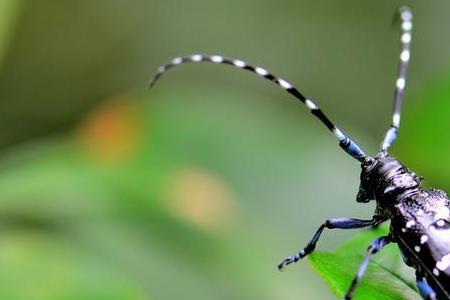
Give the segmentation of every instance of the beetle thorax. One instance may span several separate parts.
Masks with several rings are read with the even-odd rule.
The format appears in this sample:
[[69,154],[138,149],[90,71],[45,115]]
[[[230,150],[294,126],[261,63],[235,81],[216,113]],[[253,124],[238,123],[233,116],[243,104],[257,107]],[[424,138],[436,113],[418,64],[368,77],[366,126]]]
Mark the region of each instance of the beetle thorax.
[[381,152],[379,155],[362,163],[361,181],[359,191],[357,197],[357,202],[367,202],[371,200],[376,200],[379,208],[383,209],[388,209],[400,201],[419,192],[420,188],[421,178],[411,172],[397,160]]

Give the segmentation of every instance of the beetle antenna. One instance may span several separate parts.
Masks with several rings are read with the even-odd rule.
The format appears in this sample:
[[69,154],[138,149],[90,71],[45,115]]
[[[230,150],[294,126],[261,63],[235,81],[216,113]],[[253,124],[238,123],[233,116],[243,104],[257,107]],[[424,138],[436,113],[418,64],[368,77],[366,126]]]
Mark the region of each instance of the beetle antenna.
[[401,45],[400,60],[398,68],[394,98],[394,102],[391,127],[387,131],[381,145],[381,151],[386,153],[393,143],[397,136],[400,125],[401,108],[404,96],[404,91],[406,83],[406,78],[410,57],[410,49],[412,26],[412,18],[413,16],[410,8],[404,6],[399,9],[399,16],[401,20],[401,28],[402,32],[401,37]]
[[333,133],[338,140],[341,147],[354,158],[363,163],[367,159],[367,155],[363,152],[357,144],[349,138],[337,127],[333,124],[330,120],[312,100],[307,98],[302,94],[289,82],[281,78],[274,75],[269,71],[261,67],[251,65],[241,60],[226,58],[222,56],[216,55],[211,56],[207,55],[196,54],[191,56],[177,57],[173,59],[168,63],[159,67],[153,77],[150,80],[149,85],[150,89],[155,83],[166,71],[175,66],[185,63],[192,63],[207,62],[219,64],[224,64],[250,71],[275,83],[289,93],[306,105],[309,110]]

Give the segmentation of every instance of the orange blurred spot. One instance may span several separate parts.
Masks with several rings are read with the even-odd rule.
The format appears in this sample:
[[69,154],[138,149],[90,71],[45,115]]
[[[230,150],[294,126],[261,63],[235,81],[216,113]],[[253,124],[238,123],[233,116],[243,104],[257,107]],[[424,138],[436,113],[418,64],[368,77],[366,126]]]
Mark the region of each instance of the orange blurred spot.
[[169,211],[179,218],[189,222],[206,231],[221,231],[232,224],[232,219],[235,214],[236,210],[235,200],[231,192],[223,181],[208,171],[195,168],[189,168],[178,171],[168,180],[167,195],[167,203]]
[[79,131],[79,139],[91,157],[98,162],[109,163],[121,162],[133,155],[141,142],[142,138],[143,127],[141,124],[139,116],[133,106],[120,98],[116,100],[100,107],[87,116],[85,120],[81,125]]

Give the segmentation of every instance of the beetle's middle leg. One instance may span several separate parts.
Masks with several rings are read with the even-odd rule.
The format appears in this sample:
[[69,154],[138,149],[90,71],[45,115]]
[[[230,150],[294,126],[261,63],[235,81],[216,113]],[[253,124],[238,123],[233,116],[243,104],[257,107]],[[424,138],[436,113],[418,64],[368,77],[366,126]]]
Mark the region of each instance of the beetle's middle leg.
[[437,300],[437,298],[436,294],[429,284],[425,281],[423,274],[420,274],[422,273],[416,271],[416,283],[420,293],[423,298],[427,300]]

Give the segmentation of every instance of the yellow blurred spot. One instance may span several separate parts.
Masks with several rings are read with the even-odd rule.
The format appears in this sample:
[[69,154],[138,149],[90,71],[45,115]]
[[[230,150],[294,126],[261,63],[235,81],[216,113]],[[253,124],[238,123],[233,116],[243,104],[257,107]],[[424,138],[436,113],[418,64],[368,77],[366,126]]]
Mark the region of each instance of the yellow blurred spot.
[[167,203],[169,211],[182,220],[189,222],[203,230],[210,232],[222,231],[232,224],[232,219],[236,212],[236,203],[231,192],[222,180],[210,172],[196,168],[187,168],[177,172],[169,179],[167,189]]
[[85,148],[88,154],[95,160],[102,163],[112,163],[124,161],[135,153],[142,140],[143,127],[141,124],[139,116],[135,108],[121,98],[119,98],[98,108],[88,115],[84,122],[81,124],[78,137],[81,143]]

